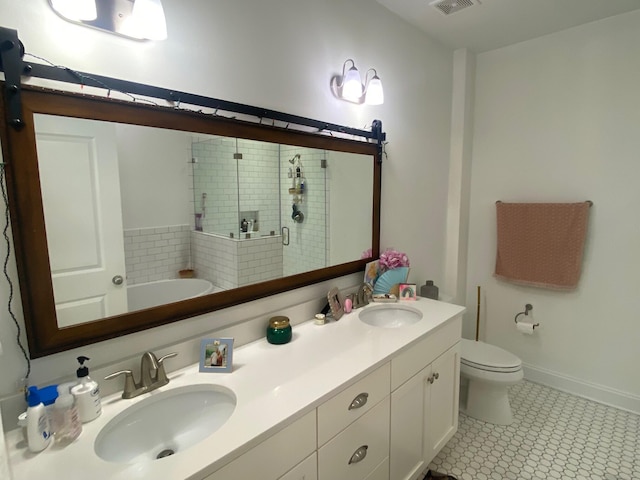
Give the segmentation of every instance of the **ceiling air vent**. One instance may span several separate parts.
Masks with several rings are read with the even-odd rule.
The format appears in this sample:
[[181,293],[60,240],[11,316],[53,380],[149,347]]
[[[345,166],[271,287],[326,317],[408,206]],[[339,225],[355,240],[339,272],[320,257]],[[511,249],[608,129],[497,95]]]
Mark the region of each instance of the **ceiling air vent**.
[[479,0],[436,0],[428,5],[432,6],[445,15],[450,15],[477,4],[481,4]]

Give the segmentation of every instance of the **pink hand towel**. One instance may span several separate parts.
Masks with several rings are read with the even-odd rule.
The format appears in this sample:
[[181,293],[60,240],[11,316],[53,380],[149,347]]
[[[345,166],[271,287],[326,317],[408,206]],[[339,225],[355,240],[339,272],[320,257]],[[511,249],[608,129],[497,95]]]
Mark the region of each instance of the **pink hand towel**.
[[570,290],[576,288],[580,277],[583,253],[587,229],[590,202],[572,203],[509,203],[497,202],[497,252],[495,274],[497,278],[519,284],[559,290]]

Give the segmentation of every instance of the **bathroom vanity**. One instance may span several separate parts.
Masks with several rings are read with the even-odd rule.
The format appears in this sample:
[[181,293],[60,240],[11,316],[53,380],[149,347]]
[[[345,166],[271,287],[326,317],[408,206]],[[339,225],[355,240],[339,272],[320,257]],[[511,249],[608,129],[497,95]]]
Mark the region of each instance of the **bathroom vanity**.
[[[250,478],[296,480],[390,480],[415,479],[457,430],[459,383],[459,346],[463,307],[422,298],[416,302],[399,303],[400,307],[412,310],[422,317],[417,322],[370,325],[360,319],[360,313],[389,306],[372,304],[324,325],[309,321],[294,327],[292,342],[274,346],[263,339],[238,348],[234,351],[234,371],[230,373],[198,373],[198,364],[169,374],[170,383],[154,392],[129,400],[116,395],[103,399],[103,416],[84,426],[84,431],[76,442],[62,449],[51,447],[37,455],[29,453],[17,429],[6,435],[14,480],[32,479],[55,472],[56,477],[68,479],[172,479],[213,480]],[[154,395],[191,385],[215,384],[234,394],[236,403],[233,413],[214,433],[188,448],[162,459],[141,456],[127,463],[106,461],[96,455],[94,447],[96,437],[110,420],[125,410]]]

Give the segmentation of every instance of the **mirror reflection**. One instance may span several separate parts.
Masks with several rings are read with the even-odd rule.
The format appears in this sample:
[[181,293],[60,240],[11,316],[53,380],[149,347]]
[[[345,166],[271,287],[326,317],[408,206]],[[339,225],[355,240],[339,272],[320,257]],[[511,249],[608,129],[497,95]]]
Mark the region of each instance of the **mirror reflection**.
[[66,327],[181,300],[237,288],[357,260],[372,244],[373,165],[372,156],[352,153],[109,122],[36,114],[34,120],[47,241],[58,327]]

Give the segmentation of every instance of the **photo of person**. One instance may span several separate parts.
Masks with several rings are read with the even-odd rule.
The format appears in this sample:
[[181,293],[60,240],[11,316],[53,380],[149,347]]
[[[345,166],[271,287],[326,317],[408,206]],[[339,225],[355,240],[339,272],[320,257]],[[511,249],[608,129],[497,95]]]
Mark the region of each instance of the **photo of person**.
[[201,349],[200,372],[211,372],[215,371],[222,372],[231,372],[231,351],[233,343],[233,339],[203,339],[201,343]]
[[215,343],[206,345],[206,352],[205,367],[215,368],[226,367],[226,345],[224,344]]

